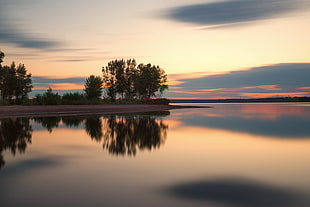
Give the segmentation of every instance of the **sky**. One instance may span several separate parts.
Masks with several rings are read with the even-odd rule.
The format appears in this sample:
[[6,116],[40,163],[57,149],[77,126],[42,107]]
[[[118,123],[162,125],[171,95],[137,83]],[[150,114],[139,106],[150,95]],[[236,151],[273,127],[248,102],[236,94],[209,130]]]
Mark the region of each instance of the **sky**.
[[101,70],[110,60],[135,58],[140,63],[159,65],[168,75],[169,89],[163,96],[170,98],[198,98],[202,99],[221,98],[249,98],[291,96],[310,96],[310,81],[305,77],[310,77],[310,2],[306,0],[147,0],[112,0],[0,0],[0,50],[6,54],[4,64],[9,64],[13,61],[24,64],[33,77],[33,94],[46,91],[49,86],[55,91],[75,91],[83,89],[84,79],[90,75],[101,75]]

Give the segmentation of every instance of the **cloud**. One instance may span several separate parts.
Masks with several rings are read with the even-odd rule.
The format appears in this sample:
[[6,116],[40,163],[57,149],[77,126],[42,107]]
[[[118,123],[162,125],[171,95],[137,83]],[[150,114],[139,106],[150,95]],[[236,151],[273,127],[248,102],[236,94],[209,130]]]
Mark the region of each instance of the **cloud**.
[[177,7],[171,9],[167,12],[166,17],[177,21],[207,26],[211,26],[220,25],[219,27],[228,26],[240,26],[240,23],[246,23],[255,21],[271,19],[284,16],[290,13],[297,12],[309,7],[309,5],[306,1],[302,0],[241,0],[229,1],[224,1],[207,3]]
[[40,37],[33,34],[16,29],[14,29],[0,22],[0,42],[6,43],[13,44],[19,47],[25,48],[38,49],[44,49],[55,48],[64,44],[59,41],[56,41]]
[[[19,5],[27,2],[23,2],[10,0],[2,0],[0,8],[0,42],[7,44],[12,44],[18,47],[24,48],[37,49],[45,50],[58,47],[64,44],[63,42],[45,38],[40,34],[36,34],[29,30],[25,28],[21,29],[24,24],[24,20],[17,20],[15,16],[10,12],[13,8],[18,7]],[[37,2],[29,2],[28,1],[28,5],[34,4]]]
[[84,77],[74,77],[60,78],[52,77],[38,76],[34,76],[33,78],[33,82],[36,83],[65,83],[80,84],[84,83],[86,78]]
[[229,73],[216,75],[212,75],[195,78],[181,79],[174,79],[175,84],[170,86],[172,89],[167,92],[167,97],[179,97],[184,96],[184,93],[189,94],[184,97],[188,97],[192,94],[200,94],[200,98],[213,98],[217,97],[228,98],[246,97],[247,98],[256,97],[258,98],[263,97],[286,96],[310,96],[310,86],[308,78],[310,75],[310,63],[294,63],[290,64],[280,64],[253,68],[246,70],[234,71]]
[[54,92],[61,94],[69,92],[80,92],[83,90],[86,77],[68,77],[64,78],[50,77],[38,76],[34,76],[33,78],[32,76],[33,82],[33,86],[34,86],[33,90],[30,94],[30,96],[34,96],[35,94],[47,92],[45,91],[49,88],[52,88]]

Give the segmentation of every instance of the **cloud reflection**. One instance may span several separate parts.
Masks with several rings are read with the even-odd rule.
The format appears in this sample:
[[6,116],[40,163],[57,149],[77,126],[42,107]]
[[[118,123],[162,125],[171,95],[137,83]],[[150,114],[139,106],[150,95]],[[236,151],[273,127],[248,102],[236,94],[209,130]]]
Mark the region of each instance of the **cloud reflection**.
[[222,129],[237,132],[246,133],[278,139],[310,139],[310,130],[308,126],[310,121],[310,107],[304,106],[297,106],[286,104],[270,104],[216,104],[210,109],[201,109],[200,112],[189,112],[185,114],[179,113],[175,119],[182,120],[183,124],[187,126],[196,126],[217,129]]
[[222,178],[220,179],[209,179],[186,182],[170,186],[164,190],[165,192],[171,195],[185,199],[201,201],[207,201],[219,203],[223,203],[235,206],[269,207],[293,207],[297,206],[302,207],[310,205],[309,199],[293,191],[272,186],[247,180],[230,178]]

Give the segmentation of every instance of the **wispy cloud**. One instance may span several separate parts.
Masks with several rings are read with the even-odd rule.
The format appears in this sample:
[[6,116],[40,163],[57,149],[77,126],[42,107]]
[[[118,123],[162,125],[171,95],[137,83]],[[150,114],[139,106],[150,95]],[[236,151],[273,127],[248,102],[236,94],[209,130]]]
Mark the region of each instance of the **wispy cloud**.
[[32,76],[33,82],[33,86],[34,86],[33,90],[30,95],[30,96],[34,96],[35,94],[44,93],[48,88],[52,88],[54,92],[61,94],[68,92],[82,92],[84,85],[86,77],[58,77],[38,76],[34,76],[33,78]]
[[39,76],[34,76],[33,79],[34,82],[37,83],[69,83],[80,84],[84,83],[84,82],[86,78],[84,77],[67,77],[63,78],[55,77]]
[[206,26],[216,26],[220,27],[233,26],[239,26],[244,23],[245,24],[250,22],[271,19],[288,15],[288,14],[300,11],[305,9],[309,9],[310,4],[303,0],[241,0],[229,1],[225,1],[215,2],[191,5],[176,7],[171,9],[167,12],[166,17],[177,21],[196,24]]
[[0,22],[0,42],[8,44],[12,44],[18,46],[18,47],[36,49],[46,49],[55,48],[60,46],[64,44],[63,43],[59,41],[43,38],[38,35],[33,34],[29,32],[16,29],[6,25],[5,23],[1,22],[2,20]]

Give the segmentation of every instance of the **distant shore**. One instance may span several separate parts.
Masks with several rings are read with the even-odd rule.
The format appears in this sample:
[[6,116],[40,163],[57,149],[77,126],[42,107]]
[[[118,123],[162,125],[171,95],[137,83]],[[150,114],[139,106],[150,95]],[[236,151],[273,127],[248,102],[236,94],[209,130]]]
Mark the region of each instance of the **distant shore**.
[[92,115],[103,114],[129,113],[142,112],[161,111],[165,111],[174,109],[189,108],[198,108],[195,106],[191,106],[169,105],[159,105],[137,104],[104,104],[102,105],[38,105],[24,106],[16,105],[4,106],[0,106],[0,118],[6,118],[29,117],[41,117],[64,116]]
[[259,98],[245,99],[241,98],[237,99],[172,99],[171,98],[170,103],[270,103],[289,102],[310,102],[310,97],[280,97],[276,98]]

